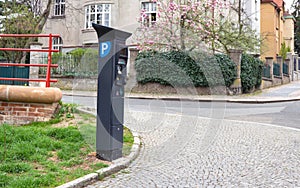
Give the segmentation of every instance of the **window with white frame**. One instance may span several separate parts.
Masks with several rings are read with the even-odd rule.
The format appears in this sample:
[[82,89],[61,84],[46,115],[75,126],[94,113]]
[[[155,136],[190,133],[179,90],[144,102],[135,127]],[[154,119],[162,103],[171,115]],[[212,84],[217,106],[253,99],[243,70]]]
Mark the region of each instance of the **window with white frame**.
[[61,37],[54,37],[52,40],[52,48],[55,50],[59,50],[61,52],[62,51],[63,41]]
[[85,6],[85,29],[92,28],[92,23],[94,23],[105,26],[110,26],[111,16],[111,4],[91,4],[93,5],[89,5]]
[[155,24],[157,15],[156,7],[156,3],[154,2],[142,2],[142,23],[147,26],[151,26],[151,25]]
[[65,14],[65,0],[55,0],[54,3],[54,16],[64,16]]

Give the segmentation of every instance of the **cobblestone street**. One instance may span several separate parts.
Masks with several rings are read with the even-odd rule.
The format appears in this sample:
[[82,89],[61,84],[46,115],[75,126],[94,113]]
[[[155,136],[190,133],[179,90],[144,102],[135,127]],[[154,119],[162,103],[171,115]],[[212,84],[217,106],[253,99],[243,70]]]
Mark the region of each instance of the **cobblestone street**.
[[219,119],[200,118],[193,116],[174,115],[163,113],[128,112],[125,117],[126,124],[129,128],[139,133],[143,143],[141,152],[138,158],[126,169],[118,173],[92,185],[87,188],[100,187],[300,187],[300,132],[295,129],[279,127],[266,124],[244,122]]

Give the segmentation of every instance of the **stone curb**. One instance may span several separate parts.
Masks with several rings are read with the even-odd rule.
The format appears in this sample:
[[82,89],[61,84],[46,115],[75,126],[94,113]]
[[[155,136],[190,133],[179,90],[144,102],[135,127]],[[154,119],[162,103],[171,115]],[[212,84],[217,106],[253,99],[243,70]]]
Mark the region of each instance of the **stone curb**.
[[97,94],[92,93],[88,94],[74,93],[66,92],[62,91],[63,95],[68,96],[73,96],[88,97],[97,97]]
[[287,102],[300,101],[300,97],[289,97],[285,98],[279,97],[281,98],[277,98],[271,99],[273,98],[261,99],[232,99],[228,100],[228,102],[235,103],[272,103],[283,102]]
[[[181,101],[189,101],[208,102],[219,102],[238,103],[249,103],[247,104],[256,103],[269,103],[286,102],[299,101],[300,97],[279,97],[259,98],[216,98],[205,97],[201,98],[195,98],[179,97],[169,96],[171,97],[163,96],[133,96],[127,95],[129,96],[125,96],[125,98],[134,99],[158,99],[162,100]],[[84,94],[75,94],[65,93],[62,95],[69,96],[93,97],[97,96],[93,94],[90,95]]]
[[[109,167],[98,170],[94,173],[89,174],[57,187],[55,188],[80,188],[86,186],[104,178],[117,172],[123,169],[128,167],[131,163],[133,161],[138,157],[140,150],[141,141],[138,134],[136,132],[132,131],[131,131],[134,138],[134,141],[129,155],[116,160],[112,161],[112,163]],[[95,115],[95,114],[89,111],[83,109],[79,109],[81,112],[90,114]]]
[[238,103],[250,103],[248,104],[255,103],[271,103],[284,102],[299,101],[300,99],[300,97],[291,97],[285,98],[281,97],[265,98],[256,98],[240,99],[212,98],[187,98],[181,97],[183,98],[177,97],[162,97],[134,96],[129,96],[125,98],[136,99],[158,99],[163,100],[182,101],[189,101],[208,102],[219,102]]
[[285,98],[279,97],[257,99],[253,98],[254,99],[231,99],[213,98],[183,98],[177,97],[179,98],[173,97],[156,97],[134,96],[130,96],[126,98],[135,99],[158,99],[163,100],[182,101],[190,101],[209,102],[219,102],[238,103],[269,103],[284,102],[299,101],[300,99],[300,97],[293,97]]

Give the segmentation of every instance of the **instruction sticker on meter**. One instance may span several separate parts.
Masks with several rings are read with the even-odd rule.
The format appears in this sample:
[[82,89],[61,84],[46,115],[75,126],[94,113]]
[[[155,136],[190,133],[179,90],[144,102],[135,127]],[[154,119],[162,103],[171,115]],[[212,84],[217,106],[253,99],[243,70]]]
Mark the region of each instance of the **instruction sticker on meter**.
[[100,43],[100,57],[103,58],[107,56],[110,52],[111,48],[111,42],[109,41],[104,42]]

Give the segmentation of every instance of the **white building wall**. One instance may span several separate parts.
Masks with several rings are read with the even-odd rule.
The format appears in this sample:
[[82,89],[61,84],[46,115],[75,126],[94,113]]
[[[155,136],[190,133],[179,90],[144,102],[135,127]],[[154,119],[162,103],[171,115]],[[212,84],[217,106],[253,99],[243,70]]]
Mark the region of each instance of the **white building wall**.
[[[66,8],[65,11],[66,11],[65,16],[54,16],[54,8],[53,10],[54,5],[52,3],[50,14],[48,19],[44,27],[43,32],[48,34],[51,33],[56,34],[60,34],[63,41],[63,43],[64,47],[69,48],[73,48],[79,45],[80,44],[80,40],[79,36],[82,28],[83,28],[82,18],[84,18],[84,11],[81,6],[80,0],[71,0],[72,4],[71,7],[73,8]],[[40,42],[42,42],[44,46],[48,46],[48,39],[41,39]],[[66,7],[70,4],[66,2]],[[44,7],[45,2],[43,2]]]
[[[53,33],[60,34],[63,40],[63,46],[66,52],[66,48],[70,50],[77,47],[88,46],[97,43],[98,41],[96,33],[93,29],[85,29],[85,6],[99,3],[104,4],[111,4],[111,18],[110,27],[122,30],[133,33],[139,25],[138,20],[142,0],[66,0],[66,11],[65,16],[61,17],[53,16],[54,13],[53,10],[54,5],[51,6],[51,12],[43,31],[43,33]],[[42,46],[48,46],[46,39],[39,40],[45,45]],[[44,5],[46,1],[44,0]]]
[[[140,15],[141,4],[143,1],[139,0],[117,0],[122,3],[119,3],[118,6],[119,16],[117,19],[117,25],[116,25],[119,29],[123,30],[134,33],[136,29],[139,26],[138,19]],[[146,1],[144,1],[144,2],[148,2]]]
[[[63,46],[66,51],[73,49],[77,47],[88,46],[94,43],[98,43],[97,38],[95,31],[92,29],[85,29],[85,6],[92,4],[102,3],[106,3],[111,4],[111,27],[129,32],[134,33],[139,25],[138,20],[140,14],[141,2],[150,2],[147,0],[66,0],[66,12],[64,17],[58,17],[54,16],[54,11],[53,9],[54,5],[51,6],[51,12],[48,20],[44,28],[43,33],[56,33],[61,35],[63,42]],[[260,27],[260,0],[242,0],[242,3],[247,16],[251,19],[250,24],[257,32],[259,35]],[[48,46],[48,41],[45,39],[40,40],[44,45],[42,46]],[[238,3],[239,0],[230,0],[231,3]],[[131,39],[127,40],[127,44],[132,44]],[[43,2],[42,6],[45,6],[46,0],[42,0]],[[234,15],[232,19],[237,19]]]
[[256,30],[258,37],[260,33],[260,0],[244,0],[243,5],[246,15],[244,16],[246,16],[250,19],[250,23],[252,30]]

